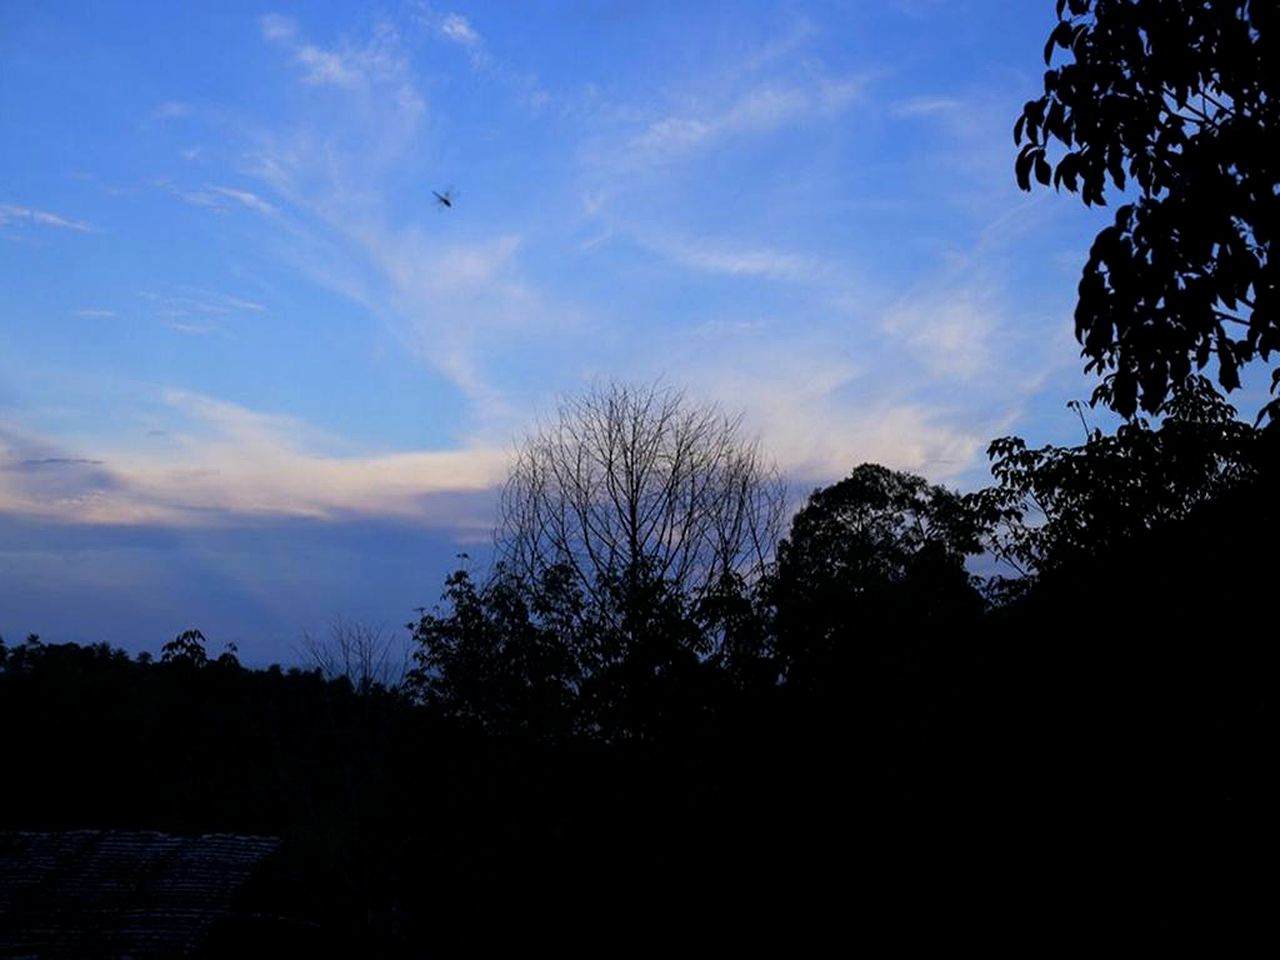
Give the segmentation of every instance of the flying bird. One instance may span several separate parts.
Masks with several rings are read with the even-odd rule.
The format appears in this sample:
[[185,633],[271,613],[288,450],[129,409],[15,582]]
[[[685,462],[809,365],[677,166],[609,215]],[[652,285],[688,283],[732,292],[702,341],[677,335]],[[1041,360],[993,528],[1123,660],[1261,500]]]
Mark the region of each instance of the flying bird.
[[450,188],[442,193],[434,190],[431,191],[436,199],[437,204],[443,207],[452,208],[453,204],[453,190]]

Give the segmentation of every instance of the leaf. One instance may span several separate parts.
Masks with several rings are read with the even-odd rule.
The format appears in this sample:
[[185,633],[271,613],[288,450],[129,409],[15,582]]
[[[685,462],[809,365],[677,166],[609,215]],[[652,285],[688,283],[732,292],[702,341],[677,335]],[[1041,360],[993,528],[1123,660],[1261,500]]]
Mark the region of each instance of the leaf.
[[1027,191],[1031,190],[1030,175],[1034,159],[1034,148],[1028,144],[1020,153],[1015,163],[1015,171],[1017,183],[1022,190]]
[[1035,172],[1036,178],[1042,185],[1049,185],[1051,181],[1052,171],[1050,166],[1044,155],[1044,151],[1040,151],[1036,154],[1035,163]]

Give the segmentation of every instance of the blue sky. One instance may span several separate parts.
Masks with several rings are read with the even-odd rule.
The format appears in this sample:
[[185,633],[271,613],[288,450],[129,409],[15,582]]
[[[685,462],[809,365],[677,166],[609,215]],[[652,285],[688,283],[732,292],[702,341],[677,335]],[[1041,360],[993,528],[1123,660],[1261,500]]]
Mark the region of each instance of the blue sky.
[[[483,555],[507,458],[522,429],[593,377],[665,381],[738,412],[802,494],[869,459],[966,488],[985,482],[985,443],[1011,431],[1037,442],[1078,442],[1081,426],[1063,405],[1090,392],[1070,329],[1075,287],[1090,239],[1108,215],[1047,191],[1023,195],[1013,182],[1012,121],[1040,84],[1042,44],[1054,21],[1051,0],[851,0],[842,4],[562,2],[510,4],[3,3],[0,20],[0,432],[0,633],[153,648],[192,625],[257,662],[290,658],[299,638],[337,614],[396,627],[435,599],[458,551]],[[441,210],[431,190],[455,190],[455,207]]]

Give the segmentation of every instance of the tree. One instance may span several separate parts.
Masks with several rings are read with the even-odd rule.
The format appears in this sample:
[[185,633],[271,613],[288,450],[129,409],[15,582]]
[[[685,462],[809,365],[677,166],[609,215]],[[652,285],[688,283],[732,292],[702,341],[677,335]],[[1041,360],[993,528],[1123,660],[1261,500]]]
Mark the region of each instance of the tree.
[[750,610],[754,589],[770,561],[785,497],[782,483],[752,442],[743,439],[738,419],[689,403],[679,391],[658,385],[640,387],[609,382],[562,403],[554,420],[535,429],[519,448],[502,499],[495,568],[482,584],[462,570],[449,579],[443,604],[412,625],[418,648],[409,685],[429,704],[458,720],[495,731],[540,736],[579,733],[606,739],[648,738],[679,727],[704,709],[723,675],[747,685],[753,676],[746,662],[758,656],[761,643]]
[[[1104,204],[1108,185],[1132,195],[1094,242],[1081,279],[1075,322],[1087,370],[1105,375],[1093,398],[1129,418],[1138,407],[1156,413],[1174,389],[1216,357],[1218,383],[1229,392],[1239,386],[1239,367],[1259,356],[1266,362],[1280,347],[1280,296],[1270,250],[1280,208],[1280,92],[1274,69],[1280,32],[1280,7],[1269,0],[1057,0],[1058,21],[1044,50],[1048,66],[1056,48],[1068,52],[1072,61],[1045,73],[1043,97],[1027,102],[1014,130],[1015,142],[1024,143],[1015,165],[1018,184],[1029,191],[1033,180],[1079,192],[1085,204]],[[1280,397],[1266,406],[1260,416],[1280,417]],[[1273,393],[1280,384],[1280,368],[1272,376]]]
[[789,537],[779,544],[777,570],[770,587],[776,610],[777,644],[787,682],[803,689],[845,686],[853,672],[883,674],[886,661],[899,663],[938,634],[953,634],[982,611],[982,599],[964,563],[967,556],[981,553],[985,521],[977,501],[929,483],[922,477],[863,463],[841,482],[814,492],[793,520]]
[[1236,419],[1236,412],[1203,376],[1192,376],[1178,386],[1158,412],[1164,417],[1156,429],[1140,416],[1121,426],[1112,437],[1095,429],[1081,446],[1029,448],[1020,437],[1007,437],[993,441],[989,449],[996,486],[979,494],[991,515],[1004,518],[989,542],[995,555],[1029,577],[1092,561],[1149,532],[1168,528],[1257,479],[1262,452],[1260,431]]
[[418,622],[409,624],[417,647],[415,668],[406,675],[407,687],[450,719],[492,733],[550,738],[573,732],[582,679],[575,652],[581,648],[557,606],[572,617],[579,602],[565,578],[548,577],[531,606],[525,589],[501,567],[481,585],[464,569],[453,572],[445,583],[446,610],[424,611]]
[[300,652],[329,682],[345,677],[355,690],[363,695],[378,689],[394,689],[400,685],[407,670],[408,651],[403,649],[395,637],[382,628],[336,616],[331,619],[326,639],[304,632]]
[[627,600],[628,591],[643,592],[643,584],[663,583],[694,605],[731,579],[752,583],[765,570],[775,542],[784,502],[784,488],[775,470],[764,462],[757,445],[743,438],[739,418],[728,416],[715,407],[691,405],[680,391],[659,385],[637,386],[608,382],[561,403],[556,419],[535,430],[520,447],[502,498],[498,551],[510,574],[535,584],[550,570],[566,571],[583,595],[587,614],[618,627],[634,612]]

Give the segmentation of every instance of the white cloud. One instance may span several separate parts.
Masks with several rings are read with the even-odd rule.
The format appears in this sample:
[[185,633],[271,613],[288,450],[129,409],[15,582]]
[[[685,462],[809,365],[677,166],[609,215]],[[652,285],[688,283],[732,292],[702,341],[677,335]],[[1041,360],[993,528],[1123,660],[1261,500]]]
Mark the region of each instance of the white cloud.
[[190,105],[181,101],[169,100],[161,103],[153,110],[152,115],[154,119],[163,120],[178,119],[190,115],[192,109]]
[[274,15],[261,18],[260,23],[264,38],[291,51],[294,62],[303,68],[303,82],[315,86],[329,85],[355,90],[366,90],[378,85],[392,84],[397,88],[395,94],[401,105],[417,112],[425,107],[413,86],[409,60],[394,24],[384,20],[377,22],[369,40],[361,45],[344,44],[333,49],[302,41],[300,29],[294,20]]
[[245,190],[221,186],[211,186],[210,190],[217,194],[234,200],[248,208],[264,214],[270,215],[276,213],[276,208],[271,204],[255,194]]
[[450,13],[443,18],[440,25],[440,33],[450,40],[466,47],[473,48],[479,45],[481,41],[479,34],[465,17],[456,13]]
[[699,391],[728,409],[744,411],[747,426],[759,432],[764,451],[778,462],[803,497],[811,486],[833,482],[861,462],[874,462],[939,479],[962,472],[973,463],[984,443],[983,426],[962,415],[912,399],[910,390],[886,381],[877,356],[851,342],[849,331],[816,331],[804,337],[788,336],[774,324],[740,324],[735,330],[713,332],[718,348],[711,357],[706,349],[693,349],[676,361],[681,381],[697,384]]
[[353,85],[366,79],[354,58],[349,54],[341,54],[308,45],[299,48],[295,55],[297,62],[307,67],[306,82],[314,84],[331,83],[341,85]]
[[885,318],[884,327],[887,332],[903,341],[909,348],[934,374],[959,380],[968,380],[992,368],[991,345],[993,339],[995,319],[1001,314],[990,295],[975,289],[952,289],[921,299],[916,299],[895,307]]
[[236,204],[264,215],[271,216],[278,214],[278,210],[273,204],[254,193],[246,190],[219,185],[207,185],[199,190],[182,190],[170,187],[176,195],[189,204],[208,208],[220,212],[225,212]]
[[961,109],[963,105],[959,100],[947,97],[917,97],[901,102],[895,109],[895,113],[906,116],[929,115],[952,112]]
[[206,335],[215,332],[218,328],[216,325],[204,323],[196,323],[184,322],[176,320],[166,320],[166,326],[177,332],[192,335]]
[[285,16],[274,14],[269,14],[261,17],[259,22],[264,37],[269,40],[279,42],[292,40],[298,33],[296,21]]
[[117,313],[111,309],[89,308],[79,309],[74,312],[77,317],[88,319],[107,319],[116,317]]
[[776,280],[813,282],[830,273],[827,266],[815,258],[799,254],[765,248],[750,248],[719,244],[703,240],[682,240],[663,238],[642,240],[645,246],[684,266],[706,272],[735,276],[758,277]]
[[69,218],[53,213],[15,204],[1,203],[0,208],[0,226],[13,225],[17,226],[34,225],[88,232],[94,229],[87,223]]
[[266,309],[262,304],[227,294],[213,293],[199,289],[179,287],[164,292],[142,291],[139,295],[152,305],[152,314],[170,328],[181,333],[201,335],[214,332],[220,328],[217,321],[247,312],[263,313]]
[[393,517],[434,526],[468,528],[489,523],[487,518],[454,516],[448,495],[488,490],[500,482],[506,470],[507,452],[493,447],[344,456],[322,451],[335,443],[294,418],[257,412],[244,407],[186,391],[169,391],[162,399],[175,424],[168,430],[150,432],[148,447],[94,451],[90,457],[66,453],[49,442],[0,424],[0,512],[72,523],[216,526],[262,516],[289,516],[325,520],[346,516]]
[[767,134],[792,124],[815,118],[832,116],[846,109],[865,89],[865,80],[852,78],[834,82],[827,81],[807,86],[763,85],[749,91],[724,108],[699,115],[668,116],[654,121],[630,142],[630,150],[648,160],[670,160],[727,136],[741,134]]

